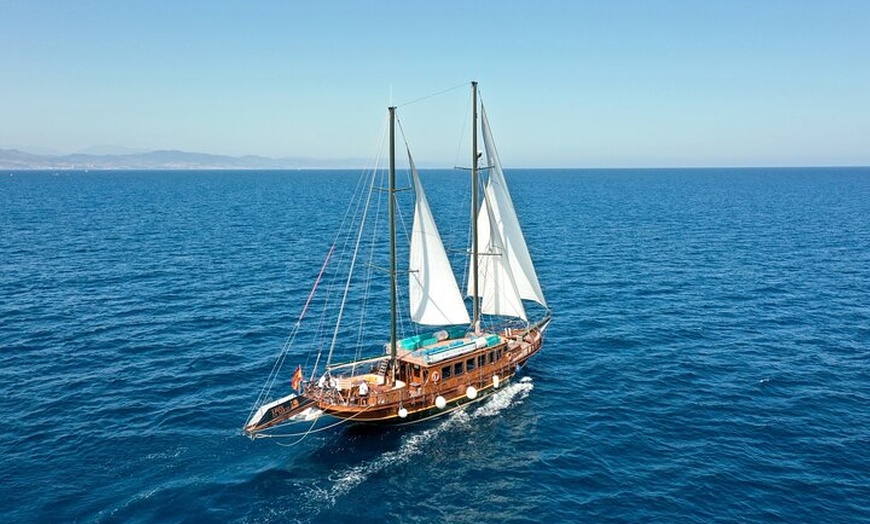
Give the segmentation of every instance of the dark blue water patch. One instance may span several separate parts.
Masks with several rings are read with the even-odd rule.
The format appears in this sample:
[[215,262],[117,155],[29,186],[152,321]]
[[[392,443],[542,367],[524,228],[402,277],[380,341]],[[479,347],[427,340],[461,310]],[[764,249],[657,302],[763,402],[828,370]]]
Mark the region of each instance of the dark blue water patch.
[[[506,174],[554,318],[544,350],[524,371],[524,377],[486,403],[432,423],[398,430],[347,430],[317,433],[293,448],[240,437],[240,427],[298,315],[354,189],[356,172],[239,172],[19,173],[0,177],[0,409],[6,423],[0,435],[0,519],[11,522],[322,522],[374,520],[389,522],[564,522],[859,522],[869,520],[870,362],[870,169],[811,169],[657,170],[516,170]],[[467,214],[453,172],[423,172],[431,206]],[[467,225],[438,217],[443,238],[461,254]],[[304,335],[290,365],[305,364]]]

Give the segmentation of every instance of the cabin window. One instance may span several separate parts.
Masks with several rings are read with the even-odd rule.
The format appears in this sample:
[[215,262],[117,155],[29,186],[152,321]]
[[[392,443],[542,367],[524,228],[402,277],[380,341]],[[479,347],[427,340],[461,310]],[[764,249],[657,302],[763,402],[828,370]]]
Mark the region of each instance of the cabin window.
[[494,361],[494,352],[492,351],[491,350],[488,354],[488,360],[491,365]]
[[422,379],[424,383],[428,381],[429,375],[428,370],[423,370]]
[[446,379],[450,377],[451,375],[451,366],[447,365],[449,366],[446,366],[442,367],[441,371],[441,375],[442,379]]
[[476,358],[471,358],[466,361],[466,371],[470,372],[471,371],[475,369]]
[[502,356],[502,351],[503,350],[500,349],[496,350],[496,360],[499,361],[501,360]]
[[463,373],[463,364],[462,362],[458,362],[454,364],[453,369],[454,375],[459,375]]
[[478,359],[477,363],[478,367],[483,367],[486,363],[486,356],[487,355],[483,354],[479,356]]

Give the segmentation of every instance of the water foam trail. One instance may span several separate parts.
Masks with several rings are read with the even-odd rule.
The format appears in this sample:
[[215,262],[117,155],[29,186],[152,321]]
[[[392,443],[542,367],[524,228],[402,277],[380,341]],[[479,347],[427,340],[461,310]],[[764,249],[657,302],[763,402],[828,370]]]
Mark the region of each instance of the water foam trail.
[[390,467],[405,463],[415,456],[425,451],[427,445],[440,435],[456,427],[466,426],[469,422],[477,418],[495,416],[513,404],[526,398],[534,386],[530,377],[525,377],[520,381],[509,385],[493,395],[481,406],[469,412],[461,409],[454,412],[436,426],[407,436],[397,450],[386,452],[372,460],[334,472],[329,479],[335,482],[330,489],[313,492],[313,502],[327,503],[331,506],[335,504],[338,498],[350,492],[373,475]]
[[516,402],[519,402],[526,398],[534,387],[531,377],[523,377],[520,381],[509,385],[502,391],[494,395],[486,402],[473,412],[473,418],[495,416],[508,407]]

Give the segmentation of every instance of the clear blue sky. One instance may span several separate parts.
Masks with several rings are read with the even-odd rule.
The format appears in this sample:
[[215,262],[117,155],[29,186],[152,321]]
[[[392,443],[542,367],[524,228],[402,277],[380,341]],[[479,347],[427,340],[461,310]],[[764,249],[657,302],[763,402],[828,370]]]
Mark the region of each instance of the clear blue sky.
[[[397,104],[474,79],[479,80],[504,163],[509,166],[576,167],[806,165],[870,165],[870,1],[767,0],[739,1],[410,1],[86,1],[0,0],[0,147],[67,153],[105,144],[143,150],[172,149],[219,154],[370,159],[376,147],[390,93]],[[444,95],[459,105],[457,116],[438,105],[413,104],[402,114],[420,165],[453,165],[467,91]],[[447,146],[436,146],[435,125],[452,120]],[[431,126],[419,125],[427,111],[438,115]]]

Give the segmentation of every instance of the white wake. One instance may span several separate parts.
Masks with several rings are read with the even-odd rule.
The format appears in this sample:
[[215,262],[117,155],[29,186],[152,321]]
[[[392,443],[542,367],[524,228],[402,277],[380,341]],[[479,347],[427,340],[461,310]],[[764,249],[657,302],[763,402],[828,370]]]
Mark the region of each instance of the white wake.
[[518,382],[510,384],[486,400],[481,406],[469,410],[461,409],[454,412],[434,427],[407,435],[397,450],[386,452],[369,461],[333,472],[330,476],[331,488],[313,492],[313,502],[325,503],[333,506],[337,499],[351,491],[375,474],[394,466],[406,463],[413,457],[425,451],[427,445],[440,435],[456,427],[464,426],[476,418],[495,416],[508,407],[525,399],[534,387],[531,378],[525,377]]

